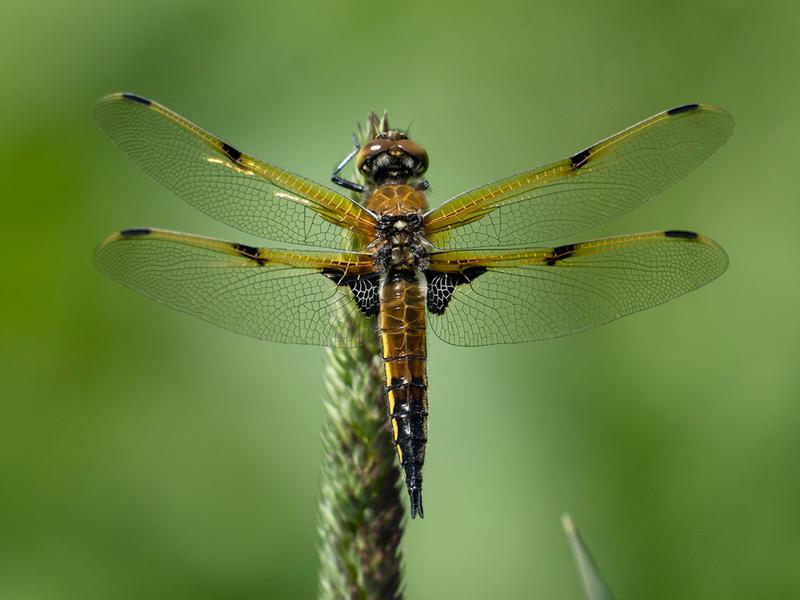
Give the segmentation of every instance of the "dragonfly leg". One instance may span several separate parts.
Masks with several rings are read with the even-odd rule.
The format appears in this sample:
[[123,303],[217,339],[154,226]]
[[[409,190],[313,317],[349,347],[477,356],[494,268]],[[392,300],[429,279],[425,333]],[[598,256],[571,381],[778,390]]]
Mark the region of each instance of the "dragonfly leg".
[[337,175],[333,175],[331,178],[332,182],[344,188],[360,193],[364,193],[366,188],[362,185],[342,178]]
[[360,149],[360,145],[355,134],[353,134],[354,149],[343,159],[339,163],[335,168],[331,177],[331,181],[336,184],[347,189],[361,193],[365,192],[365,189],[363,185],[347,180],[339,175],[346,165],[353,159]]

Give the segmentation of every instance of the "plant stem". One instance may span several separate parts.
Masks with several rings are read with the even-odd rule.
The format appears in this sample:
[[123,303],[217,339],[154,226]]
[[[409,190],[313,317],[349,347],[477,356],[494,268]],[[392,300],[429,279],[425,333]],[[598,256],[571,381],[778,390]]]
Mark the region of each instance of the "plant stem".
[[[402,583],[400,542],[402,538],[404,509],[400,498],[402,478],[387,425],[383,364],[377,325],[372,318],[368,329],[375,332],[361,347],[328,349],[325,376],[326,396],[323,400],[327,415],[322,434],[322,477],[318,516],[320,547],[319,598],[400,599]],[[386,114],[380,119],[372,112],[365,127],[359,125],[358,142],[363,145],[388,126]],[[341,326],[352,332],[364,330],[361,314],[342,315]],[[369,241],[353,237],[353,248],[358,249]],[[353,179],[365,183],[356,168]]]
[[400,474],[386,424],[384,385],[379,342],[375,336],[362,347],[328,349],[325,376],[326,395],[324,402],[327,418],[322,435],[322,479],[318,515],[318,530],[321,540],[320,549],[319,598],[365,598],[388,599],[401,598],[401,562],[400,543],[403,531],[402,520],[404,511],[400,496]]

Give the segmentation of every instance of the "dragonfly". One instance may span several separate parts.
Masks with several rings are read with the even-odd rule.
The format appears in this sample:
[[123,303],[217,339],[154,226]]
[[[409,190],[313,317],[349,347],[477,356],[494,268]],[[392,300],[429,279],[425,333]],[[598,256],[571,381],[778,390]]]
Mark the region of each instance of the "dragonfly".
[[[564,238],[584,232],[628,213],[685,177],[725,143],[735,127],[729,113],[707,104],[686,104],[659,113],[563,159],[469,190],[431,209],[427,201],[429,159],[425,149],[403,130],[390,128],[387,116],[370,115],[365,136],[335,168],[330,179],[343,191],[334,190],[245,153],[154,101],[127,92],[105,96],[94,108],[100,128],[142,169],[193,207],[223,223],[257,237],[292,246],[285,249],[255,246],[155,228],[128,228],[106,238],[96,250],[95,261],[101,272],[155,300],[235,332],[273,342],[355,347],[378,335],[385,369],[386,404],[392,438],[409,495],[411,517],[423,517],[422,476],[428,433],[427,327],[444,342],[462,347],[528,342],[578,333],[674,299],[717,278],[729,265],[726,252],[705,235],[683,230],[657,231],[554,245]],[[341,174],[352,160],[359,177],[353,182]]]

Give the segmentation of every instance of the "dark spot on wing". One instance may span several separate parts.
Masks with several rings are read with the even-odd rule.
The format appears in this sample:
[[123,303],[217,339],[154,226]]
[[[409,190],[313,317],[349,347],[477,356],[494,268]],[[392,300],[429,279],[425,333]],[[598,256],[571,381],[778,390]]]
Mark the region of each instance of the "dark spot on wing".
[[572,256],[577,246],[574,244],[568,244],[554,248],[551,256],[545,260],[545,264],[549,266],[554,266],[559,261],[568,258]]
[[591,147],[584,150],[573,155],[570,159],[572,168],[577,169],[581,168],[588,160],[591,155]]
[[575,244],[567,244],[554,248],[554,252],[558,259],[562,259],[569,258],[573,254],[577,247]]
[[462,271],[461,276],[462,280],[458,283],[466,283],[470,282],[478,276],[484,273],[488,270],[486,266],[475,266],[471,267],[468,267]]
[[119,235],[122,237],[126,237],[145,236],[151,234],[151,229],[147,228],[129,228],[131,229],[122,230]]
[[367,275],[345,275],[342,270],[330,268],[322,269],[322,274],[330,279],[339,286],[346,286],[350,287],[354,299],[360,311],[366,316],[376,316],[379,311],[379,288],[380,274],[376,273]]
[[152,105],[151,101],[143,97],[130,93],[123,93],[122,95],[125,99],[142,104],[146,106]]
[[255,261],[260,265],[263,265],[267,263],[267,260],[263,258],[259,255],[259,250],[258,248],[243,244],[236,243],[232,245],[233,250],[239,254]]
[[676,230],[671,230],[667,231],[664,231],[664,236],[668,238],[696,239],[698,238],[698,234],[693,232],[688,231]]
[[229,158],[235,162],[238,162],[242,154],[240,151],[234,148],[228,144],[222,141],[222,150]]
[[691,104],[687,104],[672,108],[666,111],[667,115],[671,115],[670,116],[692,111],[698,109],[700,104],[695,103]]
[[443,314],[450,302],[457,286],[470,282],[487,271],[487,268],[483,266],[473,266],[465,269],[459,273],[448,273],[432,271],[425,271],[427,283],[427,305],[428,309],[432,314],[439,315]]

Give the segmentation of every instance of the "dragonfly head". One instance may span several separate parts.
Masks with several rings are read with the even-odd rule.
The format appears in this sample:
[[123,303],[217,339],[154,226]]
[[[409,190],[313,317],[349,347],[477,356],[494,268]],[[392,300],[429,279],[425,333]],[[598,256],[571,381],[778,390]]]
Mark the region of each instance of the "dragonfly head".
[[409,180],[419,178],[428,168],[428,155],[422,146],[409,139],[406,132],[399,130],[388,130],[382,132],[362,146],[357,155],[356,162],[357,168],[367,181],[379,185],[386,183],[405,183]]

